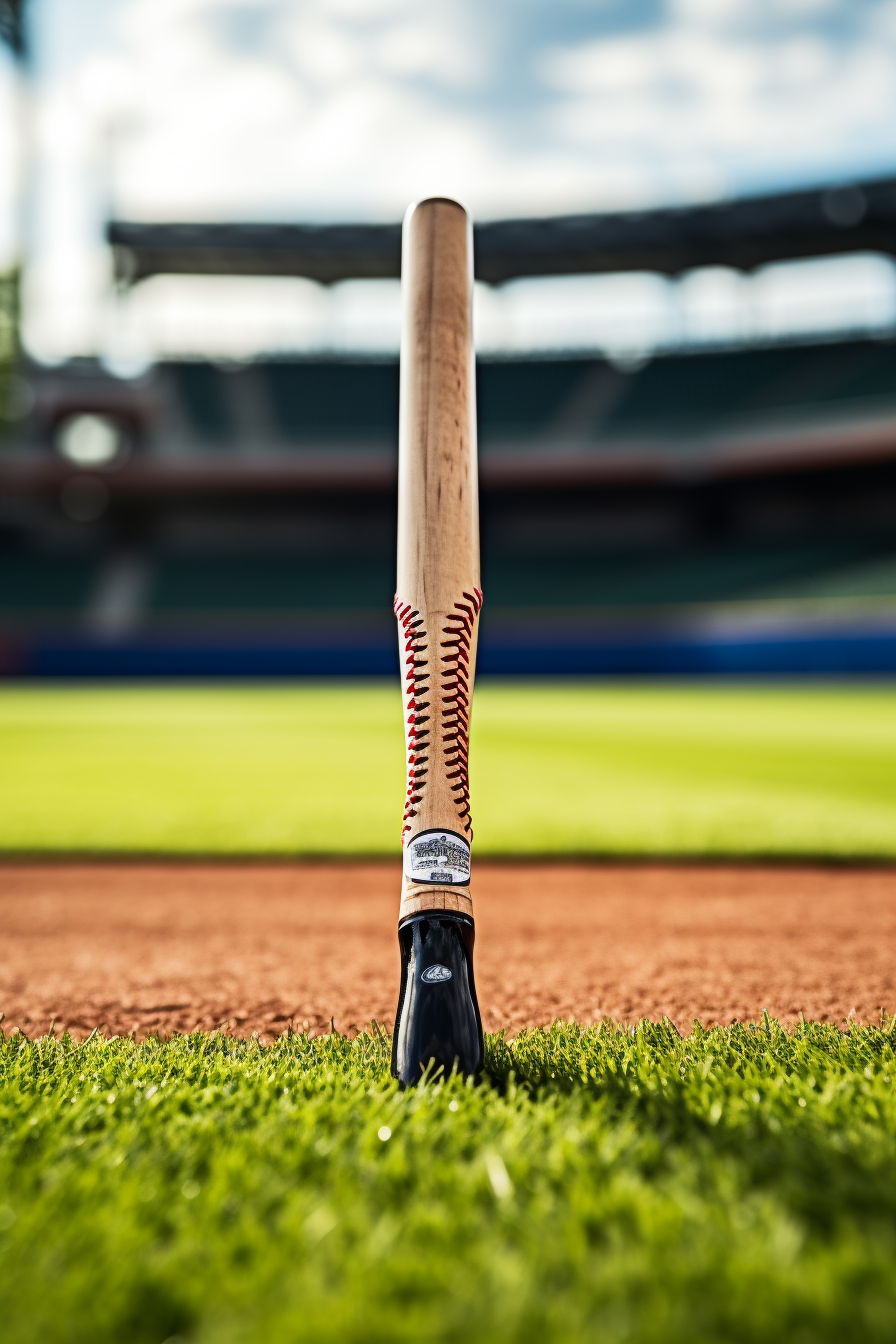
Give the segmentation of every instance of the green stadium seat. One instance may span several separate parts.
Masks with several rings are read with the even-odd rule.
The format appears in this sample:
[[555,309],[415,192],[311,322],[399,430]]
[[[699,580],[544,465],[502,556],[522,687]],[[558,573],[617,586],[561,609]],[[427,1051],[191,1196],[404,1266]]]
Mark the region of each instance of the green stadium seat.
[[229,442],[233,437],[233,425],[229,416],[223,380],[228,376],[214,365],[197,362],[183,362],[166,365],[174,378],[180,399],[192,430],[202,440],[214,442]]
[[711,546],[691,545],[634,554],[618,552],[601,555],[498,558],[485,557],[484,582],[488,608],[540,608],[554,612],[577,607],[639,608],[826,595],[860,596],[870,587],[879,595],[896,576],[896,562],[890,538],[795,544],[740,541]]
[[89,600],[101,561],[97,553],[51,553],[36,554],[0,552],[0,614],[73,616],[83,611]]
[[524,434],[543,431],[560,411],[577,386],[596,363],[592,358],[575,359],[495,361],[480,361],[477,367],[477,398],[480,437]]
[[345,362],[287,361],[270,362],[261,368],[281,436],[295,443],[325,440],[394,440],[397,434],[399,379],[397,362]]
[[159,558],[148,609],[155,614],[235,612],[241,615],[288,613],[295,610],[366,609],[391,610],[394,587],[394,563],[390,556],[357,558],[236,555],[165,556]]

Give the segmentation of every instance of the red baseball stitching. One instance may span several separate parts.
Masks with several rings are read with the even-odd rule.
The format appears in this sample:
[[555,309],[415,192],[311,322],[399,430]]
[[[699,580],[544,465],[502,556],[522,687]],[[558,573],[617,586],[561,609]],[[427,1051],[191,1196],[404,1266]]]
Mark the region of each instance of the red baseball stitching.
[[450,731],[442,734],[445,751],[446,774],[448,779],[457,781],[450,786],[454,793],[459,817],[463,819],[463,829],[472,836],[470,809],[469,778],[470,658],[472,636],[476,619],[482,606],[483,594],[477,587],[471,592],[462,592],[466,602],[454,602],[455,613],[448,613],[448,623],[442,631],[449,639],[441,642],[440,647],[447,651],[441,655],[442,677],[450,679],[441,681],[442,702],[445,707],[453,706],[447,714],[443,713],[442,726]]
[[[483,601],[483,593],[476,587],[472,592],[463,592],[464,602],[456,602],[441,633],[449,637],[440,643],[441,682],[442,738],[446,774],[464,830],[472,837],[469,785],[469,747],[471,648],[473,630]],[[427,636],[421,614],[396,596],[393,606],[404,637],[404,676],[407,692],[407,759],[408,781],[402,829],[402,845],[411,830],[429,773],[430,715],[424,712],[431,707],[431,694]]]
[[430,692],[426,653],[426,634],[419,613],[408,604],[402,604],[396,595],[393,607],[405,637],[404,648],[404,677],[407,684],[408,696],[407,768],[408,782],[402,829],[402,846],[411,828],[410,822],[417,814],[416,808],[421,801],[428,771],[429,729],[426,725],[431,717],[423,712],[430,707],[430,701],[425,698]]

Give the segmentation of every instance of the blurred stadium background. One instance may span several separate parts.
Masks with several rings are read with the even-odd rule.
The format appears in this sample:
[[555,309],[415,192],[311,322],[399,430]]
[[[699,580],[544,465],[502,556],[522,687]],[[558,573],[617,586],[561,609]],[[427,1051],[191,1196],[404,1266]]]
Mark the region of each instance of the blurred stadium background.
[[[713,205],[489,221],[477,227],[478,385],[485,607],[479,670],[502,675],[885,675],[896,668],[896,179],[878,177],[724,200]],[[5,280],[5,431],[0,460],[0,674],[9,677],[378,675],[398,670],[392,606],[398,391],[398,223],[142,223],[117,217],[113,200],[104,216],[107,326],[118,333],[118,347],[47,362],[18,347],[16,272]],[[173,295],[230,277],[229,284],[290,284],[318,316],[276,338],[254,330],[246,308],[208,308],[204,328],[180,319]],[[21,7],[5,5],[6,37],[21,46],[11,18]],[[344,320],[346,293],[363,319]]]

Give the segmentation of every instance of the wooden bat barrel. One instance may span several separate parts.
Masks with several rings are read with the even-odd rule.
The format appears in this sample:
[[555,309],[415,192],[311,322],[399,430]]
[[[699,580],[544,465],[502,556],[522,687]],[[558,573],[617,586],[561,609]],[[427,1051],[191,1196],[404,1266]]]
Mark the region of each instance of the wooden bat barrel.
[[398,618],[408,775],[402,834],[404,869],[400,919],[425,910],[446,910],[471,915],[470,876],[471,819],[469,785],[469,736],[479,612],[481,607],[474,362],[472,319],[473,272],[471,223],[464,209],[451,199],[431,198],[410,207],[404,221],[402,253],[403,325],[401,361],[397,583],[394,609]]

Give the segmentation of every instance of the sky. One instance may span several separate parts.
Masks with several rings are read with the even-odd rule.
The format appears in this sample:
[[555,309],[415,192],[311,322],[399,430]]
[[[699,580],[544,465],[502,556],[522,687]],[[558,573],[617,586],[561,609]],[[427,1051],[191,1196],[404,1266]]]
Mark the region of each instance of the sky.
[[[31,0],[31,79],[19,95],[19,122],[5,114],[16,94],[10,61],[0,63],[0,260],[24,249],[28,264],[26,337],[47,358],[124,340],[122,322],[110,314],[108,258],[101,240],[106,216],[151,220],[398,220],[410,200],[430,193],[457,195],[480,219],[686,202],[896,172],[896,0],[363,0]],[[240,291],[260,326],[257,339],[293,342],[333,322],[351,325],[372,298],[323,298],[308,286],[253,283]],[[220,286],[160,281],[141,298],[144,325],[187,330],[190,313],[227,305]],[[29,173],[15,173],[16,123],[29,150]],[[382,291],[381,314],[395,302]]]

